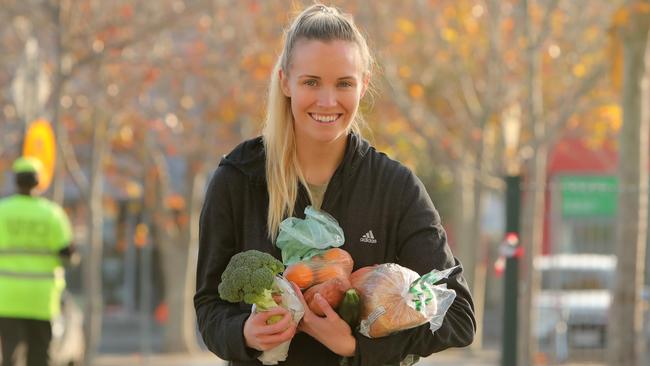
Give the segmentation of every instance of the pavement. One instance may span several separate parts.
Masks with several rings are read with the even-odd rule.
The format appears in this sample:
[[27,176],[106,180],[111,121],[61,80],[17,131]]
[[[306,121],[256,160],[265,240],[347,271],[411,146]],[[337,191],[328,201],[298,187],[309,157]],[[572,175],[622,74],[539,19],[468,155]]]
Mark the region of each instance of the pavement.
[[[98,355],[93,366],[209,366],[226,366],[226,362],[221,360],[211,353],[205,352],[190,355],[186,354],[161,354],[162,346],[162,327],[150,319],[148,321],[135,317],[118,314],[104,317],[101,342]],[[487,350],[475,351],[471,349],[450,349],[420,360],[416,365],[423,366],[493,366],[499,365],[498,344],[486,344]]]
[[[192,355],[182,354],[167,354],[169,355],[155,354],[148,356],[138,354],[100,354],[93,364],[97,366],[150,366],[226,366],[227,362],[219,359],[211,353],[201,353]],[[498,352],[489,350],[483,351],[456,350],[448,350],[420,360],[416,365],[421,366],[495,366],[499,364]]]

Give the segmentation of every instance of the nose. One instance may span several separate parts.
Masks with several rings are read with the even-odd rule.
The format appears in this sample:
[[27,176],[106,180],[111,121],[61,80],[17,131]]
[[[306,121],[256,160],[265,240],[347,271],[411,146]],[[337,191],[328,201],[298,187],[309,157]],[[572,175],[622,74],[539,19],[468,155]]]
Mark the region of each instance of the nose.
[[331,107],[336,106],[336,95],[335,91],[330,88],[322,88],[319,93],[318,97],[317,104],[320,107]]

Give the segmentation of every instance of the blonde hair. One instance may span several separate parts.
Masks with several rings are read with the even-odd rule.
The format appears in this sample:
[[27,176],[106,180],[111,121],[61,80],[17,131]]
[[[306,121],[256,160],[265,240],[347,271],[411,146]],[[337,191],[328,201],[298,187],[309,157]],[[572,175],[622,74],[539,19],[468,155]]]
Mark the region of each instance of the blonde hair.
[[[287,76],[295,47],[299,40],[317,40],[326,42],[340,40],[353,42],[358,46],[364,69],[364,77],[369,76],[373,65],[373,60],[365,39],[356,26],[351,16],[343,13],[333,7],[315,4],[302,11],[293,21],[285,35],[284,48],[279,56],[271,77],[268,95],[268,102],[264,126],[262,134],[266,153],[266,173],[269,204],[267,220],[268,236],[273,240],[277,235],[281,221],[288,216],[293,216],[295,203],[298,195],[299,183],[307,187],[306,181],[298,164],[290,99],[283,94],[280,83],[279,70]],[[364,123],[362,116],[357,112],[348,129],[360,135]],[[311,194],[307,188],[310,200],[312,199]]]

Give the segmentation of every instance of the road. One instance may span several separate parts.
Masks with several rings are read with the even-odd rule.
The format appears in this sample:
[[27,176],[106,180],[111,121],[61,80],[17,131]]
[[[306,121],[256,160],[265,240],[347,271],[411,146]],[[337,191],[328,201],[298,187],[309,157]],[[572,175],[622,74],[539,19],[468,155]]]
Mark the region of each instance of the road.
[[[109,354],[101,354],[94,364],[97,366],[169,366],[227,366],[226,362],[220,360],[213,355],[208,353],[202,353],[202,354],[190,356],[186,355],[154,355],[147,357],[136,354],[125,355]],[[498,354],[493,351],[484,351],[477,353],[473,353],[463,350],[449,350],[421,360],[417,365],[422,366],[498,366]]]

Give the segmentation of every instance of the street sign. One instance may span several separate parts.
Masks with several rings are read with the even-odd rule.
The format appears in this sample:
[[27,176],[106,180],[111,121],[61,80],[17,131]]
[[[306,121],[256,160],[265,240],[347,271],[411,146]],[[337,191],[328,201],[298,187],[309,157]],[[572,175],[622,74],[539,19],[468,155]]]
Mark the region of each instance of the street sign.
[[575,175],[573,176],[561,176],[559,182],[560,182],[562,202],[561,203],[562,215],[566,218],[587,217],[612,217],[616,216],[618,196],[618,178],[615,176],[595,176],[589,175],[581,176]]
[[53,176],[56,159],[56,147],[54,134],[49,122],[43,119],[39,119],[30,124],[25,136],[23,148],[23,156],[37,158],[43,163],[43,169],[39,174],[39,186],[36,188],[38,192],[43,192],[47,190],[51,183]]

